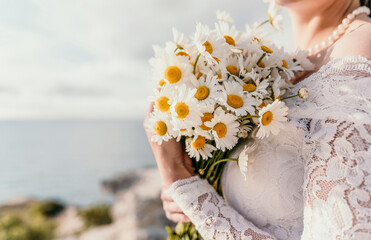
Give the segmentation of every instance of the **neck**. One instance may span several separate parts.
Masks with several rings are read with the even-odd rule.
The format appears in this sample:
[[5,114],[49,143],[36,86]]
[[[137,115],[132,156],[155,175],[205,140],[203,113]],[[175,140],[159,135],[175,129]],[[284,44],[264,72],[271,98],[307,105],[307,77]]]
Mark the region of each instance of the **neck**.
[[298,48],[307,49],[327,39],[347,15],[359,6],[359,2],[351,0],[335,0],[333,1],[322,1],[316,5],[311,1],[300,1],[297,3],[293,3],[287,6],[289,12],[292,19],[296,42]]

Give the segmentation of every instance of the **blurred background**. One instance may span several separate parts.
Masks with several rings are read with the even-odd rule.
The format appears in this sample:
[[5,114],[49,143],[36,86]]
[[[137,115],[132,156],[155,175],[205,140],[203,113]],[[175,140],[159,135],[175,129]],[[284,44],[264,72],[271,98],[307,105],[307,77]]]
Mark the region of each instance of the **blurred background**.
[[[148,59],[153,56],[152,44],[164,45],[166,41],[172,40],[172,26],[189,36],[194,31],[197,21],[212,26],[216,20],[216,9],[225,10],[230,13],[239,29],[244,29],[245,24],[265,21],[268,5],[262,1],[232,0],[227,1],[215,0],[158,0],[154,1],[102,0],[20,0],[14,1],[0,0],[0,189],[0,205],[7,206],[20,201],[20,197],[37,201],[52,199],[64,204],[85,208],[98,203],[111,204],[116,197],[103,191],[102,182],[107,179],[114,179],[118,176],[125,177],[125,173],[156,166],[141,123],[149,106],[147,100],[154,86],[150,81]],[[274,40],[289,50],[294,50],[294,43],[288,15],[284,13],[284,34],[275,33]],[[114,192],[111,183],[109,192]]]

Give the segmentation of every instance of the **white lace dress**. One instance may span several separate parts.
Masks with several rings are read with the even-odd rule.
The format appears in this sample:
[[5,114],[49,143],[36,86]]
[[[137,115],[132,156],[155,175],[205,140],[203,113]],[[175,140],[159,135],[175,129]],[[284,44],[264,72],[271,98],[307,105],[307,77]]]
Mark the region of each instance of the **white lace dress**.
[[[192,221],[204,239],[241,239],[260,240],[264,239],[321,240],[344,240],[353,239],[362,240],[371,239],[371,69],[371,61],[361,57],[344,57],[330,62],[308,78],[298,83],[291,92],[295,94],[300,87],[309,88],[310,94],[308,99],[293,98],[285,101],[290,109],[288,127],[277,135],[257,142],[259,146],[250,157],[255,161],[248,165],[248,173],[245,181],[235,162],[229,162],[223,174],[222,183],[224,199],[220,197],[208,183],[196,176],[175,182],[167,191]],[[237,158],[243,146],[239,146],[231,156]]]

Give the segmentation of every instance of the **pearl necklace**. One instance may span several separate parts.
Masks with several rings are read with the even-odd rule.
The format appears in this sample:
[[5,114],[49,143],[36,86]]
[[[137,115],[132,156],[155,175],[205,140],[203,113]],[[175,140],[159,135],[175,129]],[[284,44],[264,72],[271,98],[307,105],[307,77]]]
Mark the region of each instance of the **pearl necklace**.
[[365,6],[361,6],[353,11],[352,13],[348,14],[346,18],[343,19],[341,24],[333,31],[332,35],[327,38],[327,40],[322,41],[321,44],[315,44],[313,48],[309,48],[307,51],[309,56],[313,55],[326,48],[332,44],[336,41],[343,35],[350,24],[355,18],[356,16],[361,14],[365,14],[369,15],[370,14],[370,10],[369,8]]

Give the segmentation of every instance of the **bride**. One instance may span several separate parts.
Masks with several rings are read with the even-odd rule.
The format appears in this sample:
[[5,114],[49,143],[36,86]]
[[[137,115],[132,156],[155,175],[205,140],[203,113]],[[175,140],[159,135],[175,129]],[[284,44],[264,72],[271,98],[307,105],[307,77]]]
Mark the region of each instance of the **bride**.
[[[257,142],[259,147],[249,154],[249,162],[246,181],[234,161],[228,163],[223,174],[222,183],[224,194],[224,199],[220,197],[210,185],[193,173],[189,157],[182,148],[181,144],[173,140],[158,145],[150,141],[163,181],[162,197],[164,210],[169,219],[178,222],[192,221],[204,239],[249,239],[253,240],[274,239],[312,239],[316,240],[347,239],[371,239],[371,108],[371,22],[369,9],[360,5],[369,5],[368,1],[350,0],[277,0],[276,3],[287,8],[293,21],[295,35],[298,47],[310,50],[310,58],[316,67],[315,72],[308,72],[296,78],[292,94],[302,87],[309,88],[310,96],[305,100],[292,98],[285,101],[290,109],[287,126],[279,136],[273,136]],[[232,153],[232,158],[236,158],[244,148],[243,144]]]

